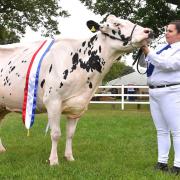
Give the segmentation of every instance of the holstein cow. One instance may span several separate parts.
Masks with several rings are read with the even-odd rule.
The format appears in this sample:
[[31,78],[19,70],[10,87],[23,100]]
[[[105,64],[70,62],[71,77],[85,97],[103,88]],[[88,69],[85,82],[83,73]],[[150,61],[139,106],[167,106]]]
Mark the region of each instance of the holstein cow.
[[[72,152],[72,139],[79,119],[85,111],[90,101],[103,78],[117,58],[125,53],[130,52],[135,48],[140,48],[143,44],[148,42],[151,35],[151,30],[134,24],[127,20],[123,20],[118,18],[113,15],[109,15],[105,23],[99,24],[93,21],[88,21],[87,24],[92,31],[99,31],[93,36],[84,40],[64,39],[55,39],[51,47],[47,52],[42,62],[38,80],[36,111],[41,112],[47,111],[48,115],[48,121],[50,126],[51,132],[52,147],[49,159],[50,165],[54,165],[58,164],[58,160],[57,149],[58,141],[61,135],[60,122],[60,116],[62,113],[67,115],[67,135],[65,151],[65,158],[70,161],[74,160]],[[8,45],[0,46],[0,122],[5,115],[11,111],[18,112],[22,112],[24,97],[24,91],[27,78],[27,73],[30,62],[39,47],[42,46],[42,41],[38,41],[27,45],[16,44],[12,46]],[[6,151],[5,150],[0,139],[0,152]]]

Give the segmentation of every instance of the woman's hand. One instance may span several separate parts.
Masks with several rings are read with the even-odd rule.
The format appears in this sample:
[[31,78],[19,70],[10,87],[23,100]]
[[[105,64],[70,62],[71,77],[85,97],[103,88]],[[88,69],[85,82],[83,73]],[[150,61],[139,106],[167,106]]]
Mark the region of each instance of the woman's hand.
[[148,47],[149,46],[144,45],[146,46],[142,46],[141,48],[145,55],[147,55],[150,51]]

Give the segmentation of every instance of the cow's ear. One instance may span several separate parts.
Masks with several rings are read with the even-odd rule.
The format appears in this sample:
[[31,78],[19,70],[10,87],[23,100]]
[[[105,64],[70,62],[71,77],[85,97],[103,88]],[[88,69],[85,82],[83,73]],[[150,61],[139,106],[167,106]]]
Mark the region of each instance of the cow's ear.
[[87,22],[87,26],[90,30],[90,31],[94,33],[100,30],[99,29],[100,26],[97,22],[90,20],[88,21]]

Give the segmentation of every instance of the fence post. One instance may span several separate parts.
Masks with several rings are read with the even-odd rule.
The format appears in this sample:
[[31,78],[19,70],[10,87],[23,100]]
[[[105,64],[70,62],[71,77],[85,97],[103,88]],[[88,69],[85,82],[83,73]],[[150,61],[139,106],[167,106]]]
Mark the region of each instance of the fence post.
[[124,110],[124,85],[122,85],[121,88],[121,110]]

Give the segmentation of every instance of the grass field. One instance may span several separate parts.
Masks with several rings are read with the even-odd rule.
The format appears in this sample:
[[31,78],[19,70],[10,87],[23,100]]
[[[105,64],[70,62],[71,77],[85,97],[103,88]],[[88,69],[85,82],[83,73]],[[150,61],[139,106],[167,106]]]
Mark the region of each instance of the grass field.
[[[81,119],[78,124],[73,143],[73,148],[75,160],[74,162],[68,162],[63,159],[65,142],[65,119],[63,116],[61,123],[62,137],[59,143],[59,147],[58,151],[60,164],[59,166],[51,167],[46,163],[49,155],[51,143],[49,133],[46,137],[44,134],[45,127],[47,122],[47,118],[46,114],[37,115],[34,126],[31,128],[30,137],[26,136],[26,130],[21,121],[21,115],[14,113],[7,115],[1,126],[0,135],[7,149],[6,153],[0,154],[0,179],[13,179],[32,180],[37,179],[50,180],[54,180],[58,179],[63,180],[121,180],[172,180],[180,178],[167,173],[156,172],[153,167],[156,162],[157,157],[156,134],[149,111],[145,107],[138,111],[135,109],[128,108],[124,111],[122,111],[117,108],[114,110],[107,106],[97,105],[91,105],[90,109],[85,114]],[[172,151],[171,153],[170,165],[172,165]]]

